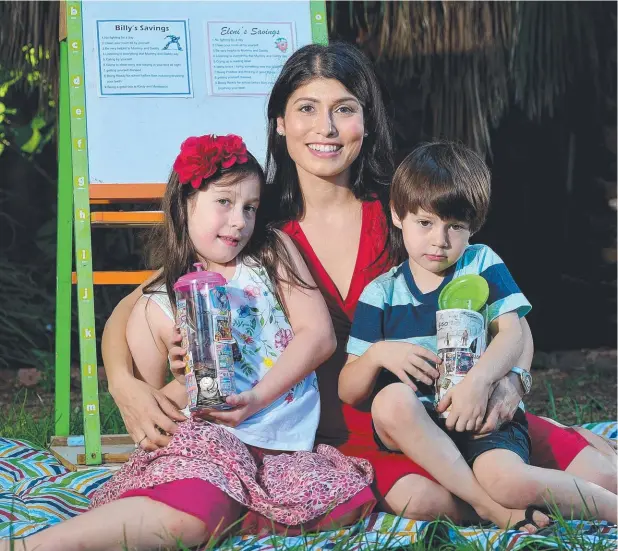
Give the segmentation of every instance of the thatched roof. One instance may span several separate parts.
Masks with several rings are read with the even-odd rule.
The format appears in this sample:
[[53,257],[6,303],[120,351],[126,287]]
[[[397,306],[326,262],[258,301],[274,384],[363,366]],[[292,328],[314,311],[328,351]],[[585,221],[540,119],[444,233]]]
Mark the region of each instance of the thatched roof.
[[[394,84],[401,86],[419,86],[422,93],[423,113],[431,122],[432,134],[461,140],[481,151],[489,149],[489,129],[498,123],[510,105],[517,105],[532,119],[552,114],[557,102],[576,78],[601,79],[606,68],[600,66],[599,25],[607,25],[608,14],[615,14],[615,2],[538,2],[530,1],[464,2],[350,1],[346,2],[329,2],[331,32],[346,24],[352,27],[359,43]],[[34,70],[23,47],[33,48],[37,58],[36,70],[40,71],[45,82],[56,88],[58,77],[58,23],[59,1],[0,1],[0,67],[28,72]],[[614,5],[613,12],[607,10],[609,4]],[[598,81],[592,83],[600,90]]]
[[340,3],[331,2],[329,22],[332,34],[345,24],[357,32],[357,41],[372,58],[380,71],[397,87],[421,86],[424,117],[430,117],[433,134],[461,140],[481,151],[489,149],[489,129],[498,123],[510,105],[519,106],[531,120],[554,114],[554,109],[575,80],[585,78],[601,93],[600,80],[615,79],[615,68],[600,67],[600,26],[613,25],[612,43],[615,43],[615,3],[596,2],[472,1],[411,2],[392,1],[388,2],[350,2],[346,11]]

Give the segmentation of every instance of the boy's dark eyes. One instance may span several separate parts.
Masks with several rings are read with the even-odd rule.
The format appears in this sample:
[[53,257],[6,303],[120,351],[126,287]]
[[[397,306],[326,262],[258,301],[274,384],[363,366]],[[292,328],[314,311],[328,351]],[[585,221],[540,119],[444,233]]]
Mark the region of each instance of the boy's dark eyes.
[[[463,231],[467,229],[467,226],[463,224],[450,224],[449,227],[454,230],[457,231]],[[417,220],[417,223],[423,227],[429,227],[432,223],[432,222],[428,220],[424,220],[420,219],[422,220]]]

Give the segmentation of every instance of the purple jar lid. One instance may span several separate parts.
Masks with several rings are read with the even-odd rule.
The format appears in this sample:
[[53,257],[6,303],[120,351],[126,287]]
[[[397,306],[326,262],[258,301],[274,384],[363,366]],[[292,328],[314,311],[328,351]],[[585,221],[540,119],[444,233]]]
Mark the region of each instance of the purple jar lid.
[[226,280],[220,273],[209,271],[204,271],[201,263],[195,263],[194,265],[197,271],[188,273],[180,277],[174,285],[174,291],[185,292],[190,290],[193,282],[211,287],[226,285]]

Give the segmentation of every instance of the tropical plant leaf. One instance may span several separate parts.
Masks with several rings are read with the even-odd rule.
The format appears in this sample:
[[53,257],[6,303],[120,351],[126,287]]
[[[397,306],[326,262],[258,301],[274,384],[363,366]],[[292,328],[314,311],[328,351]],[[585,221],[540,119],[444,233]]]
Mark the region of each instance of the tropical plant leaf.
[[17,84],[25,89],[39,89],[39,105],[41,109],[48,109],[47,91],[51,89],[53,97],[57,97],[57,90],[59,59],[59,29],[60,3],[36,0],[25,2],[0,2],[0,66],[27,77],[20,78]]

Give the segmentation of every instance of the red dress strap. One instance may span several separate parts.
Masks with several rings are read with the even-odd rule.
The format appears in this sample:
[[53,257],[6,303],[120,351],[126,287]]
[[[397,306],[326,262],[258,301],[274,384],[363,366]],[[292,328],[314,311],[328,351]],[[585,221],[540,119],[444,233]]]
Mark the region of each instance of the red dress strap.
[[385,252],[380,260],[376,261],[384,249],[387,232],[386,221],[381,203],[377,201],[363,201],[361,232],[356,262],[347,296],[343,299],[334,283],[317,256],[302,229],[297,221],[289,221],[281,229],[292,238],[305,260],[318,286],[329,303],[329,307],[336,305],[351,321],[360,296],[367,284],[388,269]]
[[373,438],[373,430],[370,411],[357,409],[342,403],[338,396],[338,382],[339,374],[346,360],[346,346],[354,313],[361,294],[367,284],[390,268],[384,249],[388,230],[386,219],[381,203],[376,200],[363,203],[361,236],[356,264],[347,298],[343,300],[334,284],[314,252],[299,224],[295,221],[288,222],[283,229],[293,240],[303,256],[316,283],[321,290],[330,312],[337,339],[337,349],[333,356],[316,370],[321,396],[321,417],[316,440],[337,446],[345,454],[365,458],[371,462],[375,470],[374,488],[380,497],[386,495],[396,481],[403,476],[414,474],[430,478],[429,474],[402,454],[394,454],[380,451]]

